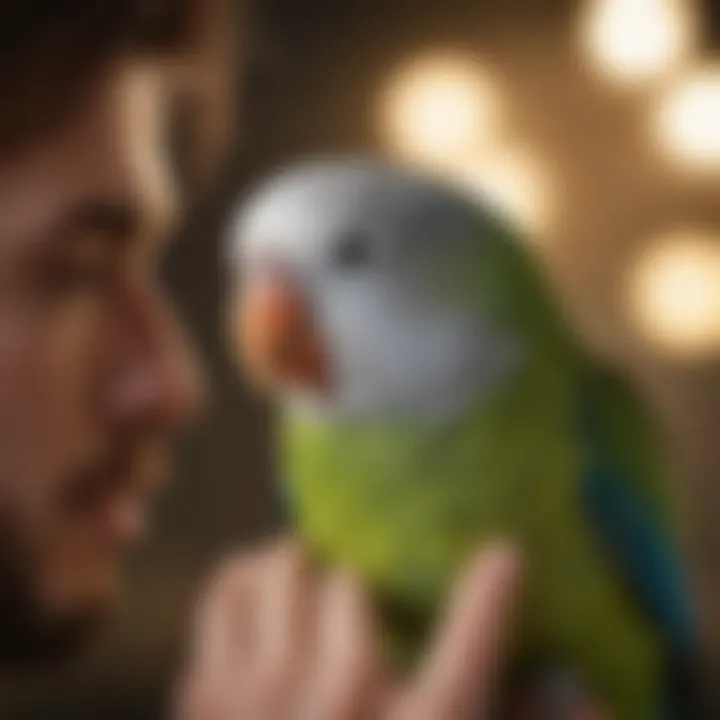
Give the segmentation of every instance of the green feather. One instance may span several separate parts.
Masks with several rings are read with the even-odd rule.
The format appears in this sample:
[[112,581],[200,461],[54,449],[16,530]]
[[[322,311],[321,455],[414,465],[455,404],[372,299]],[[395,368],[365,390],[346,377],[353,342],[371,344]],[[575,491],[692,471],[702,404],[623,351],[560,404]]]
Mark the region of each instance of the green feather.
[[579,506],[580,449],[566,430],[572,415],[572,386],[563,367],[534,363],[489,401],[453,426],[443,428],[409,424],[329,426],[290,422],[283,427],[283,451],[296,499],[297,521],[318,554],[359,571],[392,608],[403,608],[409,617],[426,619],[415,640],[424,639],[458,571],[477,546],[498,536],[518,539],[526,550],[529,572],[522,634],[525,653],[555,656],[578,665],[617,711],[618,720],[651,717],[662,659],[658,641],[620,584],[585,522]]

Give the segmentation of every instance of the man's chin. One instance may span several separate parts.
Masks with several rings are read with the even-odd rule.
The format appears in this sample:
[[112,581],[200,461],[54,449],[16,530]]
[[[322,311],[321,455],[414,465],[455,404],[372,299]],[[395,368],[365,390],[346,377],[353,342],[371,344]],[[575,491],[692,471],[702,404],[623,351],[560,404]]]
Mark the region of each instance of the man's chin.
[[18,671],[50,669],[56,665],[76,658],[91,646],[114,609],[115,604],[110,597],[97,597],[91,602],[78,603],[72,608],[66,605],[64,609],[40,601],[41,594],[33,591],[32,584],[20,582],[6,582],[0,583],[0,671],[13,673]]
[[37,601],[17,589],[8,591],[7,587],[0,590],[0,668],[6,672],[47,669],[74,659],[82,654],[90,647],[111,614],[112,603],[96,604],[73,612],[57,613],[41,607]]

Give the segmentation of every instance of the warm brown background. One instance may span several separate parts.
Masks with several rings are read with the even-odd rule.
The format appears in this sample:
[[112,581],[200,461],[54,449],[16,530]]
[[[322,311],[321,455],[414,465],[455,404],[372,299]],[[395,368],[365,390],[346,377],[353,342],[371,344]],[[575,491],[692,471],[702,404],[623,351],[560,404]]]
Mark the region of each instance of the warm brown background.
[[[160,702],[177,667],[190,597],[214,560],[225,551],[273,531],[280,523],[269,471],[266,412],[244,391],[226,358],[221,319],[223,287],[219,243],[224,215],[248,180],[302,152],[376,149],[368,113],[384,75],[400,56],[426,46],[466,43],[480,49],[497,64],[526,138],[555,160],[562,193],[561,221],[547,255],[580,326],[604,349],[632,361],[660,397],[684,467],[679,506],[693,527],[689,543],[696,564],[709,637],[720,634],[720,494],[720,360],[692,370],[665,366],[630,333],[618,289],[621,270],[642,237],[669,222],[702,220],[720,226],[720,182],[698,184],[658,172],[642,150],[642,120],[647,100],[641,95],[624,96],[602,88],[584,71],[575,54],[571,22],[580,2],[536,0],[265,0],[253,41],[246,99],[243,146],[239,151],[226,189],[197,212],[169,258],[168,274],[187,321],[207,355],[214,388],[214,402],[206,419],[179,444],[177,481],[161,506],[153,541],[138,563],[135,588],[105,647],[94,662],[28,688],[14,686],[7,718],[139,719],[160,717]],[[720,4],[705,0],[706,52],[720,49]]]

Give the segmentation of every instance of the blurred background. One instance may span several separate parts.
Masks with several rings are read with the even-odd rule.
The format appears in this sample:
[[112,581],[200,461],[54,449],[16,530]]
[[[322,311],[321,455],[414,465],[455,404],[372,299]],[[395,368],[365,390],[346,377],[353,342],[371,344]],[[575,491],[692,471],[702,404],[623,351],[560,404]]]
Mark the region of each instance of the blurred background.
[[315,0],[264,0],[238,28],[239,76],[234,90],[240,101],[236,147],[217,190],[195,207],[168,259],[167,276],[191,331],[207,359],[214,397],[206,417],[179,443],[176,482],[158,507],[154,537],[135,567],[135,582],[124,609],[99,650],[89,660],[58,675],[4,689],[0,714],[9,718],[158,718],[180,664],[192,601],[212,565],[227,552],[275,532],[283,524],[272,480],[269,444],[270,412],[244,387],[227,355],[224,334],[222,240],[227,214],[256,178],[299,156],[317,153],[370,153],[416,165],[489,196],[515,218],[548,267],[579,331],[598,352],[625,366],[646,388],[671,436],[679,467],[678,511],[687,522],[687,556],[693,567],[708,645],[720,657],[720,147],[720,4],[712,0]]

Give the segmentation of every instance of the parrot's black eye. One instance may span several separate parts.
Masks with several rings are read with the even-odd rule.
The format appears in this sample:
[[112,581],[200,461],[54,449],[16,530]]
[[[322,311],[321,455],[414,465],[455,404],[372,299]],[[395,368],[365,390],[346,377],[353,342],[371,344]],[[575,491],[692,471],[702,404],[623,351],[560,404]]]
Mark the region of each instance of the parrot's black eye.
[[370,264],[372,258],[372,254],[369,239],[361,233],[351,232],[340,237],[334,245],[332,252],[332,260],[334,265],[341,270],[349,271],[361,269]]

